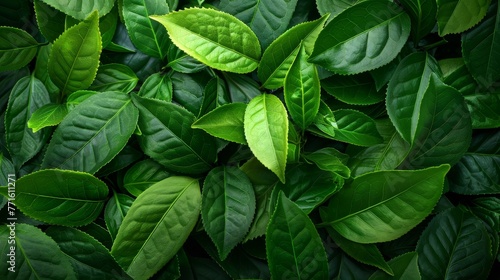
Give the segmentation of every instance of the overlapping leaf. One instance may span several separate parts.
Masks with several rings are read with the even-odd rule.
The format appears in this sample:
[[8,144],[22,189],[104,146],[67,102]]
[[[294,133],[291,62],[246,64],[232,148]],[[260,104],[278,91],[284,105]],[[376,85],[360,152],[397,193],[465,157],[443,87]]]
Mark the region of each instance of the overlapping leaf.
[[155,98],[161,100],[168,101],[172,101],[172,95],[173,93],[171,77],[167,75],[161,75],[159,72],[150,76],[145,80],[140,89],[138,93],[139,96],[150,98]]
[[374,121],[368,116],[358,111],[346,109],[343,109],[332,112],[335,116],[337,128],[334,128],[335,134],[332,139],[361,146],[371,146],[382,142],[382,138],[378,132]]
[[124,218],[131,206],[134,200],[134,199],[124,194],[114,193],[110,200],[108,202],[105,208],[104,213],[104,219],[107,227],[112,238],[116,238],[118,230],[121,225]]
[[45,3],[68,15],[79,20],[83,20],[89,16],[93,11],[98,11],[99,16],[103,16],[111,11],[114,5],[115,0],[51,0],[41,0]]
[[394,277],[389,276],[381,271],[376,272],[370,276],[369,280],[395,279],[421,280],[421,277],[418,265],[418,254],[415,252],[411,252],[401,255],[390,260],[388,263],[391,268],[394,272]]
[[416,43],[426,35],[431,32],[436,23],[437,4],[435,0],[403,0],[399,2],[405,9],[405,11],[409,14],[411,21],[412,34],[413,38]]
[[341,101],[348,104],[361,105],[371,105],[383,101],[385,98],[385,92],[377,90],[373,80],[367,73],[354,76],[345,76],[335,75],[321,81],[321,85],[324,90]]
[[244,131],[244,116],[247,105],[243,103],[233,103],[229,104],[223,105],[206,114],[194,122],[192,126],[194,128],[201,129],[214,136],[230,141],[242,144],[246,144],[246,141]]
[[152,185],[172,175],[165,170],[163,166],[151,159],[149,159],[138,162],[128,169],[123,179],[123,185],[126,190],[136,197],[146,189]]
[[437,16],[438,31],[440,36],[444,36],[448,34],[459,33],[467,30],[481,21],[485,15],[492,0],[437,0]]
[[128,93],[134,89],[137,84],[139,80],[132,69],[125,65],[121,64],[116,64],[115,63],[111,64],[101,65],[98,70],[95,79],[89,88],[89,90],[104,92],[107,91],[115,91],[119,92]]
[[68,110],[66,104],[47,104],[37,109],[33,114],[32,114],[27,123],[28,127],[32,129],[34,133],[45,127],[58,125],[64,118],[68,114]]
[[0,71],[16,70],[28,64],[35,56],[39,45],[37,41],[29,34],[23,30],[11,27],[2,27],[0,29]]

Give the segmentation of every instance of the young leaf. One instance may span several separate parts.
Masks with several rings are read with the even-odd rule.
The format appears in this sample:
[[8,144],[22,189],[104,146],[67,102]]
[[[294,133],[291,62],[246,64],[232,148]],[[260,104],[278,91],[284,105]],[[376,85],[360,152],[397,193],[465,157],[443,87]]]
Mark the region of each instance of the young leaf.
[[64,96],[72,92],[88,88],[92,83],[96,75],[102,46],[100,33],[98,23],[98,14],[95,10],[87,19],[65,31],[59,38],[54,41],[51,52],[48,64],[48,72],[51,79],[54,83],[61,91]]
[[42,168],[55,168],[68,169],[94,173],[114,158],[124,147],[136,128],[138,116],[138,110],[133,105],[129,95],[113,92],[106,92],[91,96],[70,112],[57,128],[52,137],[42,164]]
[[198,220],[201,203],[201,195],[198,180],[191,178],[174,176],[163,180],[155,184],[146,190],[135,200],[124,219],[111,249],[111,254],[133,279],[148,279],[164,266],[176,253],[182,246]]
[[469,29],[481,21],[485,15],[492,0],[437,0],[437,20],[439,36],[444,36],[450,34],[460,33]]
[[261,163],[276,174],[282,182],[285,182],[285,170],[288,148],[288,124],[287,113],[282,103],[276,96],[268,94],[263,94],[254,98],[248,105],[245,111],[244,122],[244,130],[246,139],[252,152]]
[[164,25],[168,32],[172,41],[182,50],[196,59],[215,69],[237,73],[247,73],[252,71],[258,66],[261,50],[259,42],[255,34],[249,27],[235,17],[231,15],[215,10],[203,8],[192,8],[159,16],[152,16],[150,17]]
[[[108,193],[108,188],[104,183],[95,177],[89,174],[80,172],[52,169],[47,169],[26,175],[18,179],[16,183],[16,196],[15,200],[17,208],[27,215],[33,218],[50,224],[54,224],[70,226],[80,226],[88,224],[97,218],[104,206]],[[4,196],[8,197],[6,188],[1,190]]]
[[27,123],[28,127],[32,129],[34,133],[45,127],[58,125],[64,118],[68,114],[68,110],[66,104],[47,104],[34,111]]
[[321,81],[321,87],[328,93],[343,102],[348,104],[359,105],[370,105],[375,104],[384,100],[386,95],[384,91],[377,89],[373,80],[367,72],[359,75],[347,76],[334,75]]
[[166,55],[170,42],[166,31],[158,22],[151,20],[150,15],[166,14],[170,12],[169,6],[165,1],[147,0],[129,0],[123,2],[123,17],[130,39],[136,48],[146,54],[154,57],[163,59]]
[[411,21],[411,31],[413,38],[414,42],[417,43],[426,35],[431,32],[436,24],[436,19],[437,7],[436,0],[401,0],[400,3],[405,9],[405,11],[409,14]]
[[320,208],[321,217],[324,225],[332,226],[339,234],[352,241],[360,243],[370,243],[390,241],[401,236],[420,223],[425,217],[429,215],[441,196],[443,190],[444,178],[449,169],[449,165],[441,165],[441,166],[418,170],[379,171],[365,174],[355,178],[350,185],[345,187],[331,198],[328,207]]
[[278,278],[280,277],[302,279],[328,279],[328,267],[326,253],[319,235],[310,218],[294,203],[287,198],[280,191],[276,208],[270,220],[266,234],[266,250],[272,278]]
[[241,242],[246,235],[253,219],[255,211],[255,194],[252,184],[244,172],[236,167],[222,167],[213,168],[208,174],[204,182],[202,196],[202,209],[201,214],[204,227],[206,231],[216,246],[220,259],[224,260],[234,248],[237,244]]
[[285,78],[284,85],[284,94],[286,105],[291,116],[295,123],[303,130],[313,122],[318,112],[320,104],[320,97],[321,88],[317,70],[315,65],[308,62],[308,56],[303,45],[301,45],[300,49]]
[[101,65],[98,70],[95,79],[89,88],[89,90],[104,92],[107,91],[115,91],[119,92],[128,93],[133,91],[139,80],[132,69],[127,66],[122,64],[113,63],[111,64]]
[[424,279],[431,279],[474,278],[483,279],[487,278],[490,267],[492,261],[490,240],[486,229],[483,223],[470,212],[459,207],[456,207],[441,213],[434,217],[422,234],[417,245],[416,250],[419,256],[418,261],[421,272]]
[[381,143],[382,139],[376,127],[374,120],[362,113],[357,111],[346,109],[342,109],[333,112],[336,119],[337,128],[333,130],[336,132],[332,139],[361,146],[370,146]]
[[397,278],[397,279],[420,280],[421,277],[418,265],[418,254],[415,252],[410,252],[391,259],[388,263],[390,267],[394,272],[394,276],[391,277],[381,271],[377,271],[370,276],[369,280],[376,280],[393,279]]
[[232,103],[230,104],[223,105],[208,113],[197,120],[192,124],[192,128],[202,129],[211,135],[226,140],[242,144],[246,144],[244,129],[244,116],[247,105],[243,103]]
[[[39,229],[31,225],[18,223],[13,228],[6,225],[0,225],[0,247],[2,250],[0,259],[1,263],[0,268],[1,270],[0,275],[4,279],[49,279],[58,280],[77,279],[70,263],[58,246],[56,242],[49,237]],[[16,246],[12,246],[10,240],[14,240]],[[12,235],[12,231],[15,231],[14,239],[11,239]],[[13,265],[10,263],[12,256],[14,256]]]
[[133,203],[134,199],[124,194],[118,193],[114,193],[112,197],[109,200],[105,208],[104,213],[104,219],[107,227],[112,238],[115,239],[118,231],[120,227],[125,216]]
[[142,85],[138,93],[139,96],[150,98],[153,98],[169,102],[172,101],[173,92],[172,81],[170,75],[163,75],[159,73],[155,73],[147,78]]
[[395,58],[408,39],[410,31],[410,17],[394,3],[382,0],[362,2],[347,9],[331,20],[320,33],[316,42],[310,61],[336,73],[343,74],[355,74],[375,69],[388,63]]
[[114,0],[51,0],[42,0],[42,1],[58,10],[79,20],[83,20],[95,11],[98,11],[99,16],[103,16],[110,12],[114,5]]
[[16,70],[28,64],[35,56],[37,52],[38,42],[29,34],[25,31],[17,28],[0,26],[0,71]]
[[135,197],[139,196],[141,193],[152,185],[172,175],[164,169],[164,167],[155,161],[151,159],[146,159],[135,164],[127,170],[123,179],[123,187]]
[[190,128],[196,118],[193,114],[179,106],[168,102],[140,97],[136,95],[132,95],[134,103],[139,110],[140,114],[138,125],[143,134],[139,137],[139,142],[144,153],[148,155],[163,165],[168,169],[177,172],[188,174],[200,174],[210,170],[216,159],[216,144],[215,139],[203,131]]

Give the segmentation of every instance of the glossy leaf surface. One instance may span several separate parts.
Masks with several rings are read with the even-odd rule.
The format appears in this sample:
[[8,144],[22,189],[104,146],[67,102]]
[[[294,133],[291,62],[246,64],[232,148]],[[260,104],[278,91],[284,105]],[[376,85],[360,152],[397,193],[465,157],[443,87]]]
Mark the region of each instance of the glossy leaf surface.
[[369,146],[381,143],[382,139],[376,128],[375,123],[370,117],[360,112],[352,110],[343,109],[333,112],[334,116],[335,116],[337,128],[333,130],[336,132],[333,138],[339,141],[345,142],[361,146]]
[[79,20],[83,20],[90,15],[93,11],[97,11],[100,17],[110,12],[114,4],[115,0],[105,0],[101,1],[95,0],[79,0],[75,1],[67,0],[42,0],[42,1],[58,10]]
[[64,118],[68,114],[68,110],[66,105],[56,104],[47,104],[34,111],[27,123],[28,127],[32,129],[34,133],[45,127],[58,125]]

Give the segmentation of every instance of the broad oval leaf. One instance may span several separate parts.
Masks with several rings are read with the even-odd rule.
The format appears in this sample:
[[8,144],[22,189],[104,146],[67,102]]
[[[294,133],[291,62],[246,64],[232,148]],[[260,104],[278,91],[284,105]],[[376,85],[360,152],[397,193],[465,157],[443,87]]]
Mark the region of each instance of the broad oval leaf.
[[131,206],[134,200],[133,198],[124,194],[118,193],[114,193],[112,197],[111,197],[106,205],[104,212],[104,219],[108,230],[112,238],[116,238],[117,233],[123,221],[123,220]]
[[0,71],[16,70],[28,64],[36,55],[39,44],[32,36],[25,31],[17,28],[0,26]]
[[287,198],[280,191],[276,208],[269,222],[266,234],[266,250],[272,278],[303,279],[328,279],[328,266],[326,253],[319,235],[314,225],[308,216],[295,204]]
[[450,34],[460,33],[469,29],[481,21],[485,15],[492,0],[437,0],[437,13],[436,15],[439,35],[444,36]]
[[109,64],[101,65],[98,70],[95,79],[91,85],[88,89],[90,90],[103,92],[108,91],[115,91],[119,92],[128,93],[133,91],[139,80],[132,69],[127,66],[122,64],[113,63]]
[[83,20],[95,11],[98,11],[99,16],[103,16],[110,12],[114,5],[115,0],[52,0],[40,0],[66,14],[71,16],[76,19]]
[[245,135],[248,145],[255,156],[262,164],[275,173],[282,182],[285,182],[285,171],[288,148],[288,122],[286,110],[282,103],[276,96],[268,94],[263,94],[252,99],[245,110],[244,123],[244,129]]
[[384,100],[386,96],[384,91],[380,90],[377,90],[375,83],[369,74],[365,73],[359,75],[347,76],[335,75],[322,80],[321,83],[322,88],[328,93],[344,103],[356,105],[370,105],[375,104]]
[[111,254],[133,279],[147,279],[152,276],[170,260],[182,246],[197,222],[201,205],[201,196],[200,187],[197,179],[186,177],[173,176],[158,182],[146,190],[135,200],[124,219],[111,249]]
[[45,127],[58,125],[64,118],[68,113],[68,109],[66,104],[47,104],[34,111],[27,123],[28,127],[32,129],[34,133]]
[[136,197],[140,195],[141,193],[152,185],[172,175],[165,170],[163,166],[151,159],[146,159],[135,164],[127,170],[123,179],[123,185],[126,190]]
[[195,116],[185,109],[177,105],[160,100],[143,98],[133,94],[134,104],[138,107],[140,114],[138,125],[143,134],[138,138],[143,152],[163,165],[169,170],[186,174],[200,174],[210,170],[216,159],[216,144],[215,139],[203,131],[190,128],[195,120]]
[[123,1],[122,10],[123,17],[129,36],[135,47],[144,53],[151,56],[163,59],[166,55],[170,42],[166,30],[157,22],[152,20],[149,16],[151,15],[166,14],[170,12],[169,6],[165,1],[147,0],[126,0],[128,1]]
[[192,8],[184,10],[170,13],[163,16],[151,16],[151,18],[163,24],[167,30],[173,43],[188,54],[198,60],[215,69],[237,73],[247,73],[253,71],[258,65],[261,53],[261,49],[258,39],[253,31],[246,25],[234,16],[216,10],[203,8]]
[[170,75],[163,75],[159,73],[155,73],[147,78],[142,85],[138,93],[139,96],[150,98],[153,98],[170,102],[172,99],[173,94],[172,81]]
[[[16,181],[16,207],[29,216],[33,218],[50,224],[54,224],[70,226],[80,226],[88,224],[96,219],[101,212],[108,194],[108,189],[105,183],[90,174],[75,171],[51,169],[48,169],[27,174]],[[2,194],[7,196],[7,190],[2,189]]]
[[136,127],[138,116],[138,110],[133,105],[129,95],[113,92],[106,92],[93,95],[72,110],[60,124],[54,133],[47,150],[42,166],[44,168],[55,168],[68,169],[94,173],[113,159],[125,146]]
[[48,72],[51,79],[56,86],[61,90],[62,94],[68,94],[75,91],[88,88],[92,83],[96,75],[102,46],[97,12],[93,12],[89,17],[80,23],[68,29],[54,41],[48,63]]
[[394,258],[387,262],[393,271],[395,276],[389,276],[385,273],[381,271],[377,271],[370,276],[369,280],[399,279],[417,280],[421,280],[421,277],[418,265],[418,254],[415,252],[410,252]]
[[343,109],[332,112],[335,116],[337,128],[333,130],[336,132],[332,139],[361,146],[371,146],[382,142],[382,138],[377,129],[373,119],[363,113],[354,110],[346,109]]
[[[5,225],[0,225],[0,243],[1,253],[0,276],[4,279],[49,279],[58,280],[77,279],[70,263],[55,241],[49,237],[39,229],[31,225],[19,223],[12,227]],[[13,266],[12,263],[9,254],[14,255]],[[15,239],[9,239],[12,235],[14,230]],[[15,246],[12,246],[11,240],[15,240]],[[15,251],[10,249],[15,247]]]
[[225,140],[235,142],[235,143],[246,144],[246,141],[244,131],[244,116],[247,105],[243,103],[232,103],[220,106],[201,117],[192,124],[192,128],[202,129],[211,135]]
[[316,42],[310,61],[336,73],[343,74],[355,74],[375,69],[388,63],[394,59],[407,41],[410,33],[410,17],[394,3],[383,0],[375,0],[362,2],[347,9],[331,20],[320,33]]
[[436,0],[401,0],[400,3],[405,9],[405,11],[409,14],[411,21],[411,31],[413,39],[416,44],[426,35],[432,31],[436,24],[436,20],[437,6]]
[[331,198],[328,207],[320,208],[321,217],[324,225],[332,226],[339,234],[352,241],[360,243],[370,243],[390,241],[401,236],[420,223],[425,217],[429,215],[441,196],[443,190],[444,178],[449,169],[449,165],[441,165],[441,166],[418,170],[379,171],[365,174],[355,178],[350,185],[345,187]]
[[455,278],[468,279],[486,279],[488,275],[493,257],[491,254],[491,245],[488,233],[482,221],[468,211],[458,207],[441,213],[434,217],[422,234],[418,242],[416,249],[419,257],[418,261],[421,272],[424,279],[451,279]]
[[255,195],[252,183],[243,171],[236,167],[229,167],[221,166],[213,169],[209,172],[204,182],[202,196],[202,207],[201,214],[203,223],[205,230],[216,246],[220,259],[224,261],[237,244],[241,242],[246,235],[253,219],[255,211]]

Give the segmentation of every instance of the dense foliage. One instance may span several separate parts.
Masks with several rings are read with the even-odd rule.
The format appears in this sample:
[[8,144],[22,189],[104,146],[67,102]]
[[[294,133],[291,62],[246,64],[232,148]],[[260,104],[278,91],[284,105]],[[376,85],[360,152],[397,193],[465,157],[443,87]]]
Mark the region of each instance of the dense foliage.
[[499,261],[500,197],[500,9],[496,0],[117,0],[0,0],[0,162],[1,224],[0,229],[0,274],[2,279],[309,279],[487,279]]

